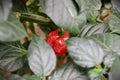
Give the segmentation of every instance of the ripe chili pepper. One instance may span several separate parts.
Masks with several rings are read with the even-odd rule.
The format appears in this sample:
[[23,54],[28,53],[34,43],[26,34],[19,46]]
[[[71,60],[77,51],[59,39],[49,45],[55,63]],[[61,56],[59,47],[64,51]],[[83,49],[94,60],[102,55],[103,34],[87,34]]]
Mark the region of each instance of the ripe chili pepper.
[[[54,31],[53,31],[48,35],[47,40],[48,43],[53,49],[56,54],[56,55],[61,56],[67,53],[67,46],[65,41],[68,39],[70,38],[68,37],[70,37],[68,32],[66,31],[61,32],[63,31],[59,29]],[[64,34],[61,34],[62,33]]]
[[29,1],[27,0],[23,0],[25,4]]

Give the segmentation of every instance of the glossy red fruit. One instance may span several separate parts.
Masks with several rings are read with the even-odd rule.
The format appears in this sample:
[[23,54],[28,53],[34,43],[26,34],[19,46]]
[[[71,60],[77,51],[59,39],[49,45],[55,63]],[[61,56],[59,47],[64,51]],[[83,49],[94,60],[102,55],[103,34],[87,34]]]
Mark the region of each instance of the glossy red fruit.
[[28,1],[29,0],[24,0],[24,3],[27,3]]
[[68,40],[70,36],[69,33],[70,32],[64,31],[64,35],[62,36],[60,35],[61,31],[59,28],[58,30],[52,31],[48,36],[48,38],[56,39],[56,38],[60,37],[64,39],[66,42],[67,38]]
[[67,46],[65,41],[68,39],[70,38],[68,37],[70,37],[68,32],[66,31],[62,32],[65,34],[61,35],[60,35],[62,31],[59,29],[54,31],[53,31],[48,35],[47,40],[48,44],[52,47],[56,54],[56,55],[61,56],[67,53]]
[[62,39],[64,38],[57,38],[54,42],[52,46],[53,48],[53,49],[58,56],[61,56],[65,54],[66,52],[67,54],[67,47],[66,42]]

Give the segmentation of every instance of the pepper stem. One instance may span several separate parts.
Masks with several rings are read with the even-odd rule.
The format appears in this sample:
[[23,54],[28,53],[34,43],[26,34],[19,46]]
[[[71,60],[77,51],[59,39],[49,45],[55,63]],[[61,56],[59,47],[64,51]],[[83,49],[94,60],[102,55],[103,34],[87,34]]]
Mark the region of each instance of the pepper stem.
[[65,29],[61,28],[61,32],[58,34],[62,37],[64,37],[64,30]]

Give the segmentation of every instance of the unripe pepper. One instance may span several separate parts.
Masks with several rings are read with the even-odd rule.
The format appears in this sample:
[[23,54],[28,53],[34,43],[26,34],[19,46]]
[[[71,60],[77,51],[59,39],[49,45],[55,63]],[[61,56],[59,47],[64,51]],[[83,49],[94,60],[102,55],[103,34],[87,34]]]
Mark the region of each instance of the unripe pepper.
[[[48,35],[47,40],[48,43],[53,49],[56,54],[56,55],[61,56],[67,53],[67,46],[65,41],[68,39],[70,38],[68,37],[70,37],[68,32],[67,31],[63,31],[59,29],[54,31],[53,31]],[[61,35],[61,33],[62,33],[62,34]]]

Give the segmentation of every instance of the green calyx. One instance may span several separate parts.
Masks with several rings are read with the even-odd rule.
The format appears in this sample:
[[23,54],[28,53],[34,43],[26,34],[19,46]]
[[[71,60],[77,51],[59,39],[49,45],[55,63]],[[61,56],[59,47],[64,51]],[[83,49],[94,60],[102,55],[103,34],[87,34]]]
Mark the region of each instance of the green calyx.
[[99,77],[102,75],[103,69],[101,68],[95,68],[93,69],[88,72],[88,76],[94,79],[98,78]]
[[64,30],[65,29],[61,28],[61,32],[58,34],[62,37],[64,37]]

